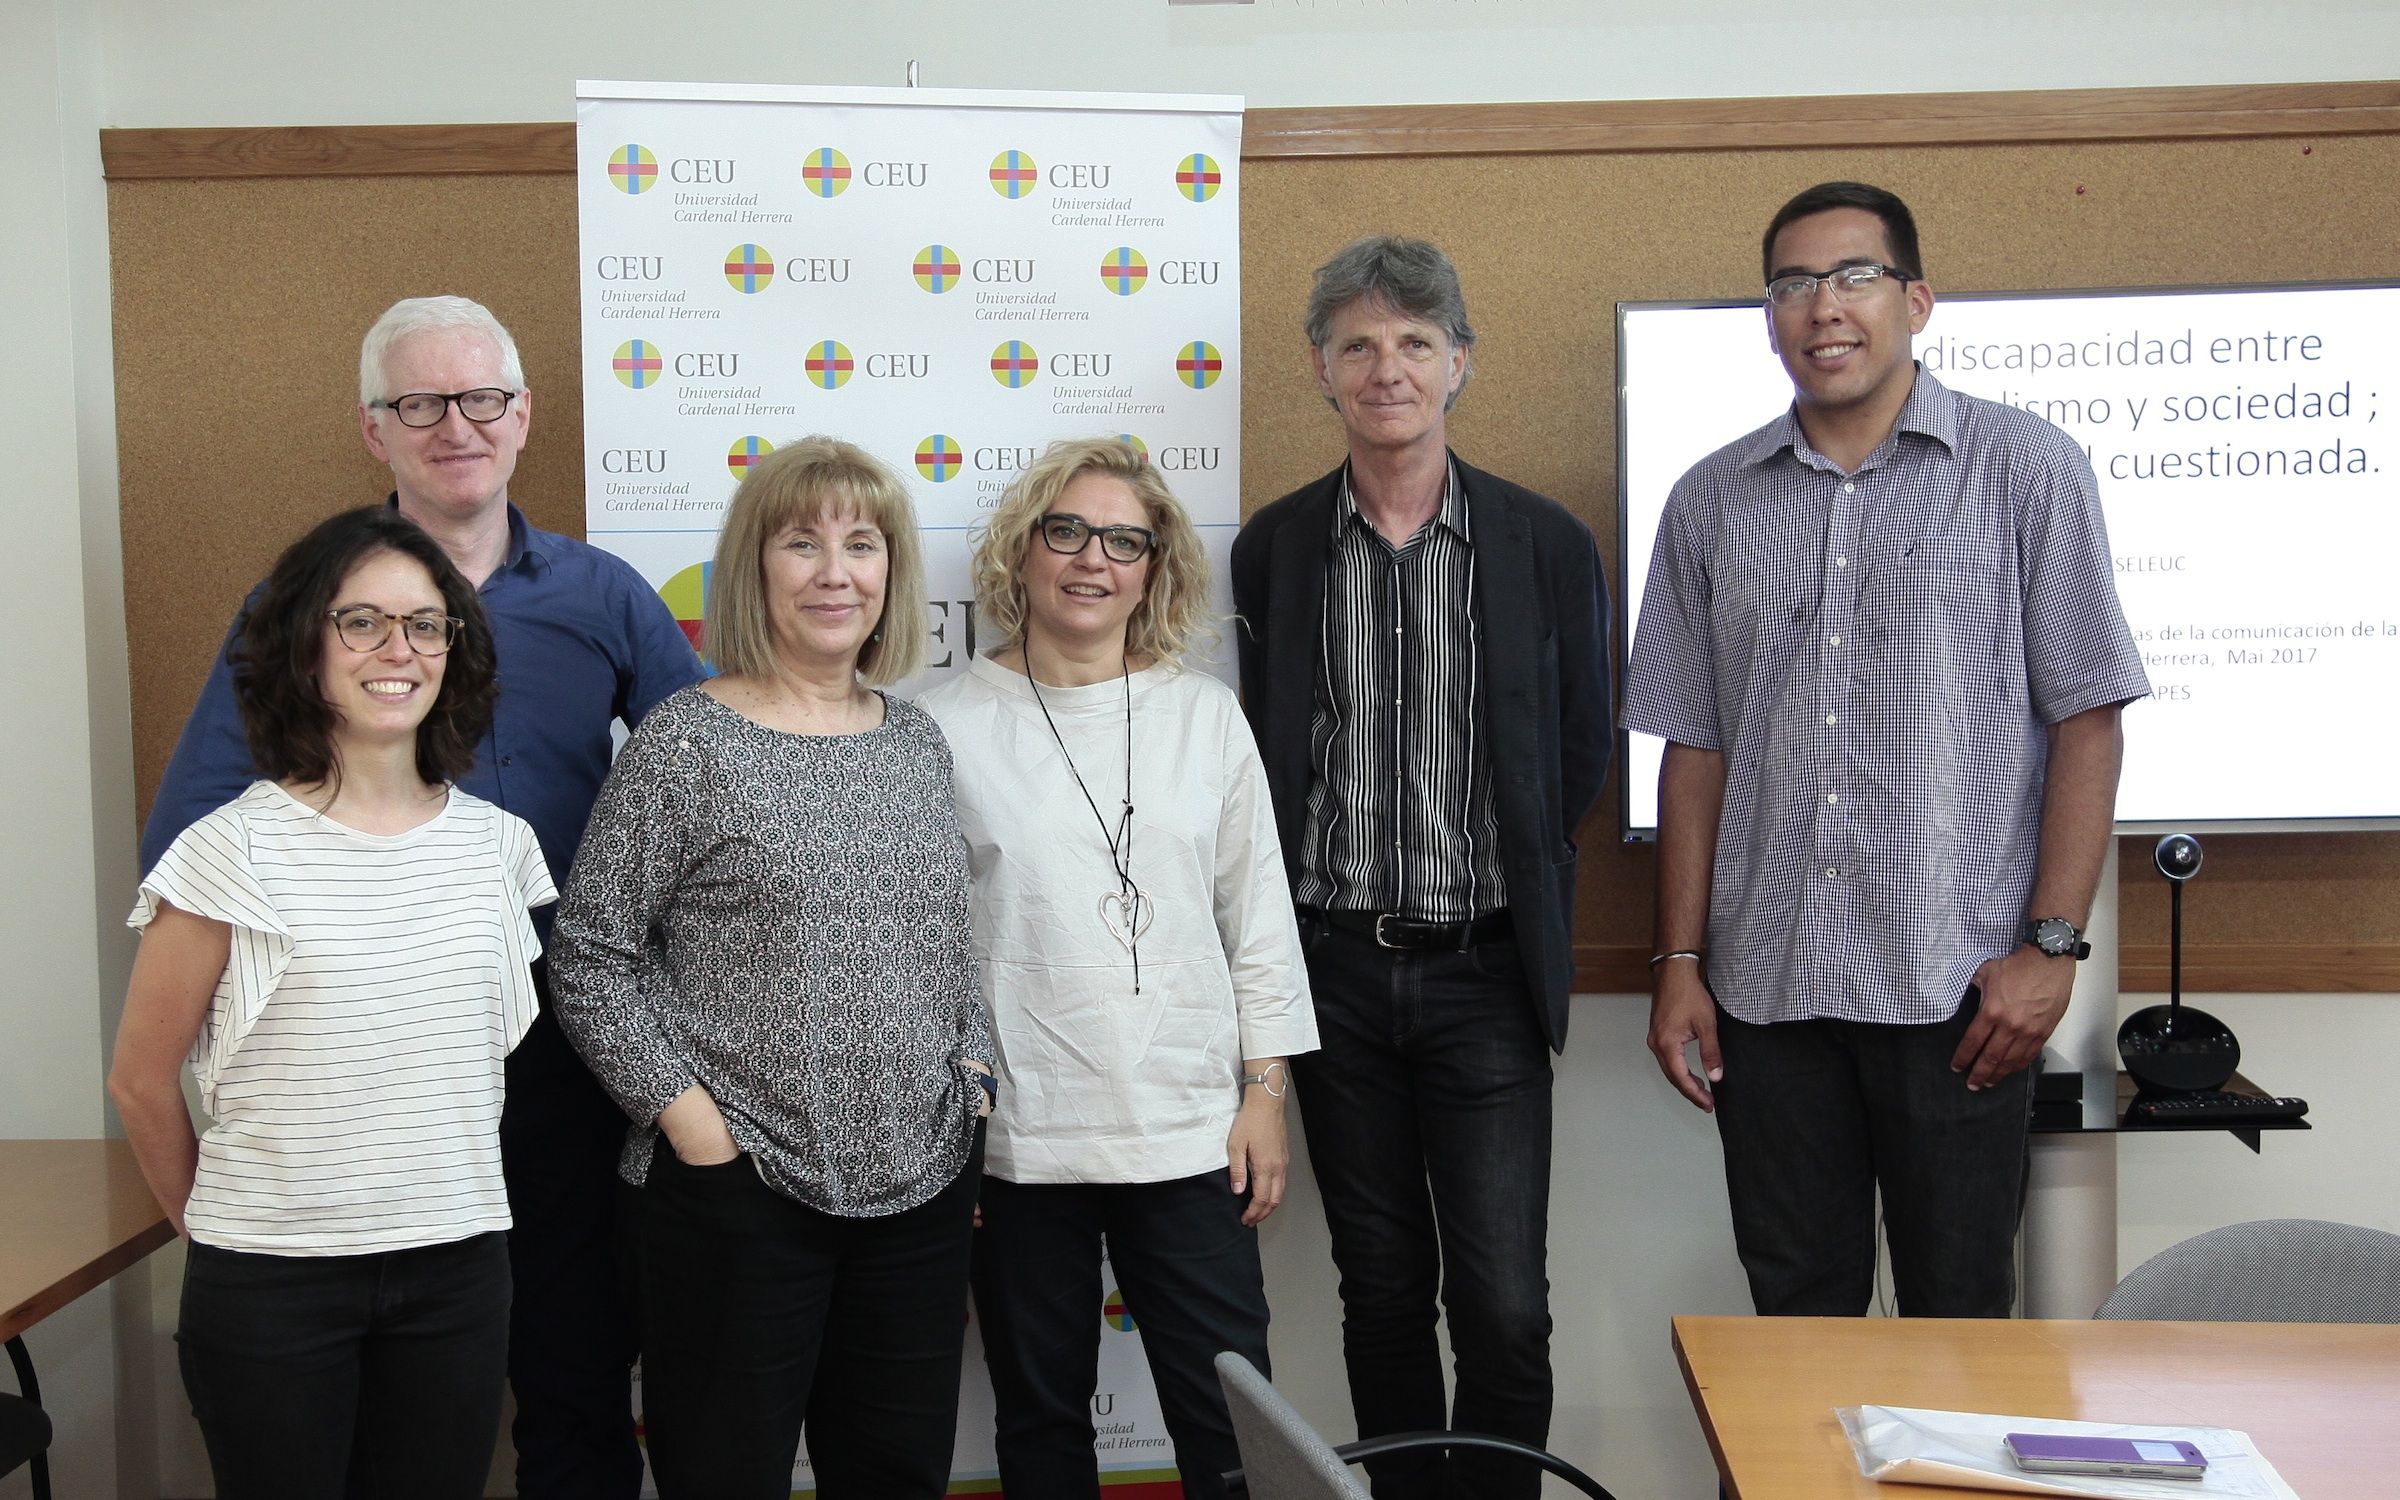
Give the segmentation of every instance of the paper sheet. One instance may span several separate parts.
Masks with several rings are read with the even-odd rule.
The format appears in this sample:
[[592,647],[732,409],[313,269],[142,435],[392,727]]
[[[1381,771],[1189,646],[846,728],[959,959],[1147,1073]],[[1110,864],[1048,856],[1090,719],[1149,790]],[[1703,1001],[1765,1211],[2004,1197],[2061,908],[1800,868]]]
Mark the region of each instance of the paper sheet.
[[[1934,1484],[2096,1500],[2299,1500],[2243,1432],[2219,1428],[2126,1425],[1867,1405],[1835,1410],[1865,1476],[1880,1482]],[[2001,1440],[2010,1431],[2080,1436],[2181,1440],[2197,1445],[2209,1463],[2204,1477],[2198,1481],[2029,1473],[2015,1467]]]

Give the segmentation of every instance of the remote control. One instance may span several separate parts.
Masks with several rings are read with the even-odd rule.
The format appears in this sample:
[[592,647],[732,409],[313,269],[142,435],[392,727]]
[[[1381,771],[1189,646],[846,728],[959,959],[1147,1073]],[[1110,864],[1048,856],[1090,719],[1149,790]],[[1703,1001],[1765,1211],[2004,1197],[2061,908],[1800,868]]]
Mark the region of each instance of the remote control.
[[2300,1119],[2310,1108],[2305,1100],[2292,1097],[2267,1097],[2213,1090],[2178,1095],[2136,1098],[2128,1108],[2130,1118],[2162,1124],[2193,1124]]

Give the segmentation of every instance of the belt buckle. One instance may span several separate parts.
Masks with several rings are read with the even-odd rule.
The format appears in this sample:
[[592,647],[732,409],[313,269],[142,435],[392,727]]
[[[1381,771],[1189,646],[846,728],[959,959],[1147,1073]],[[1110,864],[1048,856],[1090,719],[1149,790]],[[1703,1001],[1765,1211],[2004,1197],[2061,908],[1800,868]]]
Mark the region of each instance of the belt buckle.
[[1405,920],[1397,912],[1377,912],[1374,923],[1373,935],[1377,945],[1388,950],[1406,951],[1406,945],[1391,940],[1385,936],[1385,922],[1396,920]]

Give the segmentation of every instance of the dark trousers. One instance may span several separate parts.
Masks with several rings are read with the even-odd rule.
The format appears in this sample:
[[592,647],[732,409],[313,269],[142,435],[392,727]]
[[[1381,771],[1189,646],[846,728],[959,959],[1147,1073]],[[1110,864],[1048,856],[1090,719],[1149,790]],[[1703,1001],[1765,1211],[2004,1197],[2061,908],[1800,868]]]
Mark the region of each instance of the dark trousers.
[[[1294,1059],[1312,1169],[1324,1203],[1344,1308],[1343,1347],[1359,1435],[1456,1427],[1545,1444],[1552,1402],[1546,1245],[1552,1134],[1550,1054],[1538,1030],[1515,946],[1506,940],[1457,952],[1402,952],[1302,919],[1322,1050]],[[1533,1497],[1540,1473],[1521,1461],[1470,1455],[1373,1460],[1367,1465],[1378,1500],[1448,1496]],[[1437,1295],[1446,1311],[1456,1379],[1455,1405],[1447,1412],[1436,1337]]]
[[1242,1464],[1213,1362],[1218,1352],[1236,1351],[1267,1372],[1269,1315],[1255,1230],[1240,1223],[1248,1196],[1235,1196],[1221,1170],[1179,1180],[1133,1184],[1022,1185],[986,1178],[974,1256],[975,1298],[996,1399],[996,1442],[1002,1488],[1010,1494],[1054,1500],[1095,1499],[1100,1493],[1093,1421],[1103,1294],[1099,1280],[1103,1241],[1128,1313],[1139,1328],[1187,1500],[1217,1500],[1226,1494],[1220,1475]]
[[981,1132],[968,1164],[936,1198],[886,1217],[844,1219],[804,1207],[766,1187],[747,1155],[717,1167],[684,1165],[661,1136],[644,1185],[639,1223],[646,1423],[652,1469],[664,1500],[785,1500],[803,1429],[822,1500],[934,1500],[948,1488],[966,1321],[973,1212],[981,1179]]
[[497,1439],[505,1373],[510,1281],[504,1237],[495,1231],[448,1244],[358,1255],[300,1256],[238,1252],[197,1243],[189,1245],[177,1334],[180,1367],[222,1500],[475,1500],[482,1495]]
[[1899,1314],[1906,1316],[2007,1317],[2014,1301],[2014,1243],[2024,1200],[2031,1073],[2025,1070],[1972,1094],[1948,1063],[1976,1009],[1971,998],[1947,1021],[1919,1026],[1822,1019],[1754,1025],[1717,1012],[1724,1076],[1714,1092],[1737,1247],[1760,1315],[1857,1316],[1868,1310],[1875,1284],[1875,1196],[1880,1188]]
[[518,1403],[512,1433],[517,1459],[517,1492],[525,1500],[632,1500],[640,1491],[642,1463],[631,1410],[631,1372],[637,1350],[637,1322],[630,1265],[620,1219],[631,1190],[616,1175],[628,1122],[565,1040],[551,1013],[546,966],[536,963],[535,974],[545,1007],[506,1065],[507,1090],[501,1125],[503,1167],[513,1219],[508,1248],[517,1290],[510,1329],[509,1378]]

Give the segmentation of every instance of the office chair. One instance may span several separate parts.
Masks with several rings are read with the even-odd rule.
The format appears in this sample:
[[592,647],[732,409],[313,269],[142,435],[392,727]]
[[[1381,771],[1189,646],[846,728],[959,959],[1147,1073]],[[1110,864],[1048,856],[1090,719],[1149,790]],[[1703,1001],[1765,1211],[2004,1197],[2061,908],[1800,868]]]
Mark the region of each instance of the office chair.
[[2400,1235],[2350,1224],[2304,1219],[2269,1219],[2235,1224],[2194,1236],[2150,1258],[2122,1279],[2094,1315],[2098,1319],[2400,1323]]
[[1350,1472],[1348,1465],[1382,1455],[1410,1450],[1472,1448],[1516,1455],[1558,1476],[1594,1500],[1614,1500],[1608,1491],[1570,1464],[1538,1448],[1506,1438],[1476,1433],[1430,1432],[1390,1435],[1335,1447],[1326,1443],[1245,1357],[1225,1351],[1214,1362],[1226,1396],[1244,1467],[1223,1475],[1228,1492],[1264,1500],[1368,1500],[1368,1492]]
[[0,1477],[29,1465],[32,1500],[51,1500],[46,1451],[51,1443],[53,1422],[39,1404],[39,1389],[28,1353],[20,1338],[10,1337],[4,1344],[23,1395],[15,1396],[0,1394]]

